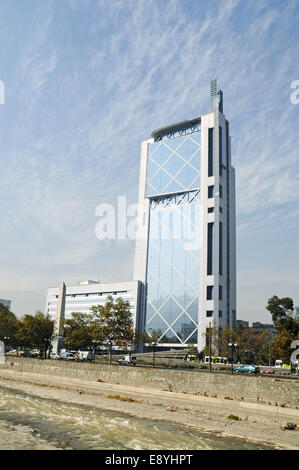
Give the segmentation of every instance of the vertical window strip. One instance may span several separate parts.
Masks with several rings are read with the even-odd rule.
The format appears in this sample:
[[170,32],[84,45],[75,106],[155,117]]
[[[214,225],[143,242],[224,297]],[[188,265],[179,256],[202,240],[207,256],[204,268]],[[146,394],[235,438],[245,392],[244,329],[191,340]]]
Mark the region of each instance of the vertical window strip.
[[222,275],[223,273],[223,225],[221,221],[219,224],[219,275]]
[[214,128],[209,128],[208,131],[208,177],[213,176],[213,142]]
[[223,127],[219,126],[219,172],[221,177],[222,175],[222,166],[223,162],[222,157],[222,128]]
[[212,275],[213,273],[213,229],[214,223],[208,223],[208,227],[207,248],[207,275]]

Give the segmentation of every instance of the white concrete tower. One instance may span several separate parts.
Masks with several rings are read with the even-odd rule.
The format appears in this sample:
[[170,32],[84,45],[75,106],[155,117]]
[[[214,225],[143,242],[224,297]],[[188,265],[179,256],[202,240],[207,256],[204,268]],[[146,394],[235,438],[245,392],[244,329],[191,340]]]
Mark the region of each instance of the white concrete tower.
[[217,91],[217,84],[215,80],[211,82],[211,113],[193,119],[155,130],[149,139],[142,143],[139,189],[139,232],[136,242],[134,279],[142,281],[146,286],[144,302],[139,310],[139,323],[150,335],[154,330],[159,332],[159,346],[164,347],[184,347],[192,342],[201,351],[205,345],[205,330],[213,320],[220,326],[234,326],[236,315],[236,247],[235,220],[235,181],[234,170],[231,164],[231,149],[228,122],[223,113],[223,96],[221,91]]

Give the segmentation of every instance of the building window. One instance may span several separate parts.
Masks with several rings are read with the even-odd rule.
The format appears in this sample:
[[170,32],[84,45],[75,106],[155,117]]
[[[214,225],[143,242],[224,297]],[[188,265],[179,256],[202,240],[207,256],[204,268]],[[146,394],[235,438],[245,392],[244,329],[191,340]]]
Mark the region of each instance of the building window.
[[222,185],[219,185],[219,195],[221,199],[223,196],[223,189]]
[[219,275],[222,275],[223,273],[223,225],[221,221],[219,224]]
[[213,286],[207,286],[207,300],[212,300],[213,296]]
[[228,168],[229,162],[229,124],[227,120],[226,123],[226,164]]
[[208,213],[213,213],[214,211],[214,207],[209,207],[208,209]]
[[206,311],[206,317],[212,317],[213,315],[213,311]]
[[219,314],[219,318],[222,318],[222,311],[220,309]]
[[219,300],[222,300],[223,291],[222,286],[219,286]]
[[213,176],[213,133],[214,129],[213,128],[209,128],[208,131],[208,177]]
[[219,212],[222,213],[223,211],[222,207],[219,207]]
[[219,130],[219,171],[221,177],[222,175],[222,143],[222,128],[220,125]]
[[207,248],[207,275],[212,275],[213,273],[213,225],[215,224],[211,223],[208,223],[208,227]]
[[213,198],[213,196],[214,186],[208,186],[208,198]]

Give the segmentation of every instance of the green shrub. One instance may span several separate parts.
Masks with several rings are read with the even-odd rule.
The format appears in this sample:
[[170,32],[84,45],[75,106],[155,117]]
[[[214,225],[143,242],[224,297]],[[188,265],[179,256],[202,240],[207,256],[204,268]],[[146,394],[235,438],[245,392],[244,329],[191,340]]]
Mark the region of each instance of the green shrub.
[[232,414],[230,415],[226,418],[233,420],[239,420],[241,419],[237,416]]

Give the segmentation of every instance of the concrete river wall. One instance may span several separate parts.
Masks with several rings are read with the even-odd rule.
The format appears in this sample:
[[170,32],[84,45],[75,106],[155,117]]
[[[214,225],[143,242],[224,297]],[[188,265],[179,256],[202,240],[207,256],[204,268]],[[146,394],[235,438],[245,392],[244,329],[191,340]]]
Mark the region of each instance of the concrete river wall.
[[252,403],[291,408],[299,410],[299,380],[266,377],[262,376],[243,376],[211,372],[200,372],[189,370],[164,369],[140,367],[111,365],[103,363],[91,363],[34,359],[17,357],[6,357],[5,365],[0,365],[0,371],[4,369],[26,372],[73,378],[140,387],[149,387],[163,391],[179,392],[226,400],[236,400]]

